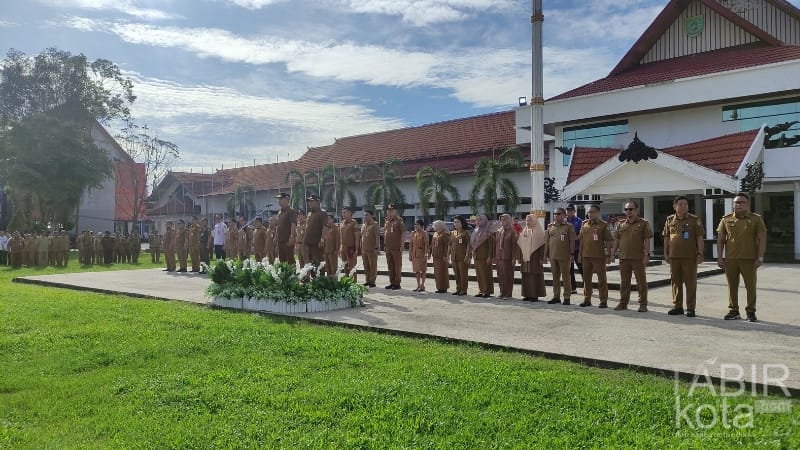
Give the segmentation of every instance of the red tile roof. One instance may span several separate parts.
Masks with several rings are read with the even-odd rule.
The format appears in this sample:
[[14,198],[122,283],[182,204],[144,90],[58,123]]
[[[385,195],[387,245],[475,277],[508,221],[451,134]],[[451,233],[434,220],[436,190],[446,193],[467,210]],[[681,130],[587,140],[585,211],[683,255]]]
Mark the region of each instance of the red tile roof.
[[572,159],[566,184],[570,184],[611,158],[620,154],[620,149],[581,147],[577,147],[573,150]]
[[800,60],[800,46],[767,46],[763,44],[750,44],[734,47],[643,64],[621,73],[597,80],[561,94],[548,100],[551,101],[607,92],[628,88],[671,81],[691,77],[699,76],[793,60]]
[[214,189],[204,193],[209,195],[222,194],[234,192],[240,186],[253,186],[257,191],[276,190],[288,191],[290,184],[286,180],[286,175],[296,166],[296,161],[290,161],[231,169],[217,170],[213,176],[214,183]]
[[150,218],[158,216],[194,215],[201,213],[201,206],[196,204],[188,197],[182,197],[178,195],[170,197],[165,204],[157,208],[151,208],[146,211],[146,218]]
[[396,158],[402,161],[432,160],[467,157],[478,152],[491,152],[492,149],[501,151],[516,144],[515,111],[505,111],[490,114],[465,118],[413,127],[342,138],[336,140],[332,145],[312,148],[297,161],[297,166],[300,171],[316,170],[328,164],[333,164],[337,167],[352,167],[358,165],[379,164],[390,158]]
[[735,175],[747,152],[758,134],[758,130],[752,130],[691,143],[667,148],[661,151],[730,176]]
[[[758,130],[752,130],[661,149],[660,151],[730,176],[735,174],[758,133]],[[573,156],[567,179],[567,185],[572,183],[609,159],[618,157],[620,149],[576,147]]]

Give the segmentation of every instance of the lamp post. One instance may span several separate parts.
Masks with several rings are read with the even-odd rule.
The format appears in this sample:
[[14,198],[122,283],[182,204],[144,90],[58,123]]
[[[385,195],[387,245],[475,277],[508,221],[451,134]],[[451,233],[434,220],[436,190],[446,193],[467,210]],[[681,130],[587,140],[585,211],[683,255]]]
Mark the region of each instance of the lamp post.
[[531,16],[532,34],[532,98],[530,103],[531,107],[531,146],[530,167],[532,188],[531,197],[531,214],[536,215],[543,227],[546,214],[544,208],[544,146],[543,123],[543,112],[544,100],[543,96],[542,25],[544,18],[542,11],[542,0],[532,0],[533,12]]

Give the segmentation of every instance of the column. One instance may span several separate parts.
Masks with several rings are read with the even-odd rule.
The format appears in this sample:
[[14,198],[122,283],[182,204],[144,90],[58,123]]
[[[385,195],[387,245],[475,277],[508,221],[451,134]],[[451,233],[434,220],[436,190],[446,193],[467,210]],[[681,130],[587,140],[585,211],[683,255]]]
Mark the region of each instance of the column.
[[724,216],[733,212],[733,199],[732,197],[730,198],[725,198],[724,201]]
[[532,89],[531,112],[531,135],[530,170],[532,187],[531,200],[531,213],[535,214],[543,228],[546,215],[544,200],[544,174],[545,170],[544,155],[543,108],[544,104],[543,87],[543,24],[544,16],[542,12],[542,0],[532,0],[531,26],[532,34]]
[[[654,216],[655,204],[653,196],[644,196],[643,199],[642,209],[644,213],[643,218],[648,221],[653,229],[653,233],[661,232],[659,228],[654,222]],[[652,253],[654,249],[654,239],[651,239],[650,244],[650,252]]]
[[800,182],[796,181],[794,183],[794,248],[795,260],[800,260]]
[[714,204],[714,199],[708,198],[705,201],[705,225],[706,239],[714,239],[714,216],[713,212]]

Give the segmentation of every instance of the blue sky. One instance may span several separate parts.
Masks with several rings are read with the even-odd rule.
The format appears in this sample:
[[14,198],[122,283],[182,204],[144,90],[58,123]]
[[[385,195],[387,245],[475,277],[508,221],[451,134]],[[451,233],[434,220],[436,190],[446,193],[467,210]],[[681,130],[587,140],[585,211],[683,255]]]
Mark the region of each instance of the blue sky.
[[[297,159],[308,147],[331,144],[335,138],[476,115],[513,108],[519,96],[531,96],[530,0],[0,0],[0,40],[4,54],[10,47],[32,55],[52,47],[114,61],[134,80],[137,99],[132,108],[134,117],[180,147],[181,157],[174,168],[208,172],[214,168]],[[605,76],[662,9],[667,0],[544,0],[545,98]]]

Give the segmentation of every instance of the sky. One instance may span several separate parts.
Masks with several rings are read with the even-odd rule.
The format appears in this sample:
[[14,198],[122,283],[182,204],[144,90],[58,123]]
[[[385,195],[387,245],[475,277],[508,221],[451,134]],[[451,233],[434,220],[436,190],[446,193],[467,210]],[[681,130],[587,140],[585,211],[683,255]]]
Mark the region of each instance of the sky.
[[[0,47],[4,55],[11,47],[32,56],[49,47],[114,61],[134,83],[133,118],[162,138],[178,145],[181,157],[173,169],[208,173],[215,169],[297,159],[310,147],[332,144],[336,138],[456,119],[515,108],[519,96],[531,96],[531,0],[0,0]],[[544,0],[544,87],[545,99],[607,75],[661,10],[668,0]]]

